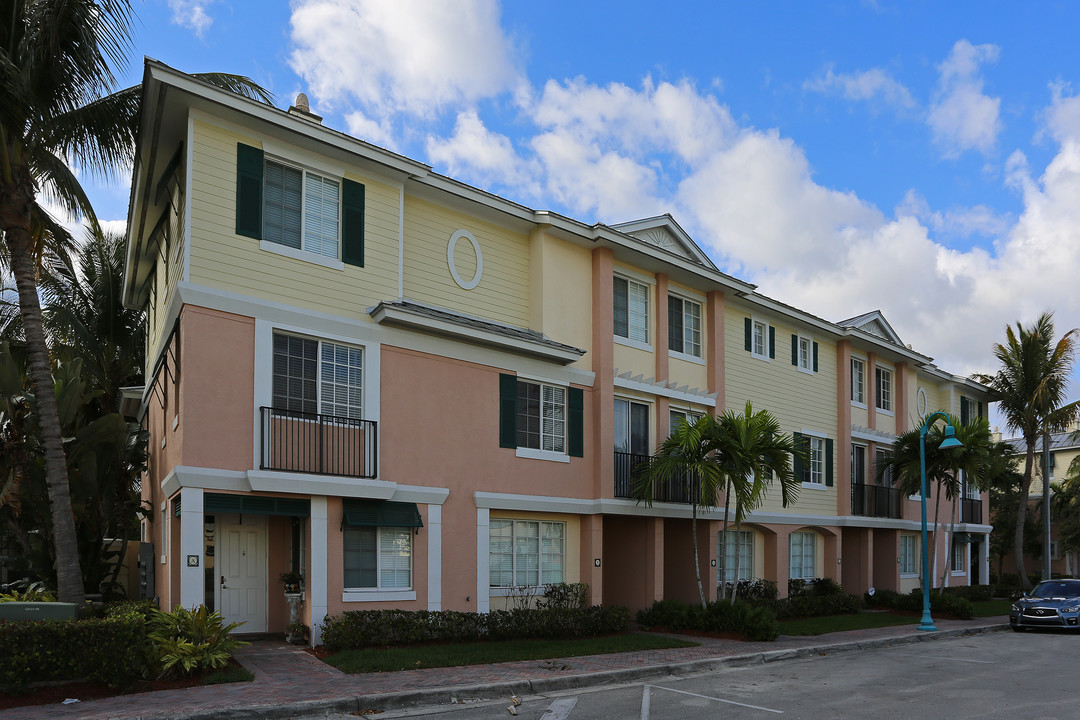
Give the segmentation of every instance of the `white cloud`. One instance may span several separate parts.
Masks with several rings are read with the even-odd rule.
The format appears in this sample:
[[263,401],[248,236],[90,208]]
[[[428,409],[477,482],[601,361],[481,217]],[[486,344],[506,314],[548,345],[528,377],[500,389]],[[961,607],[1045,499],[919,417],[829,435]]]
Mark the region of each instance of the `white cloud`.
[[193,30],[198,37],[202,38],[211,25],[213,21],[206,9],[214,0],[168,0],[169,7],[172,11],[172,22],[183,27]]
[[826,69],[825,74],[803,83],[803,89],[829,95],[837,95],[852,101],[864,101],[875,104],[879,101],[891,107],[902,109],[913,109],[916,103],[909,90],[881,68],[874,68],[865,71],[847,74],[837,73],[831,67]]
[[421,0],[297,0],[291,13],[292,39],[295,46],[290,59],[292,67],[310,86],[310,91],[328,105],[349,101],[361,104],[367,117],[384,118],[397,111],[427,117],[446,107],[489,97],[512,88],[518,80],[509,42],[499,26],[498,5],[482,0],[458,0],[452,3],[434,3]]
[[924,197],[912,189],[907,192],[904,199],[897,207],[895,213],[898,217],[908,215],[916,218],[934,232],[947,237],[964,238],[975,236],[994,238],[1007,233],[1013,220],[1007,216],[997,213],[985,205],[953,208],[946,210],[932,210]]
[[530,197],[538,197],[538,187],[534,180],[535,166],[530,168],[516,153],[509,138],[489,130],[481,120],[474,109],[458,114],[452,137],[444,139],[431,135],[427,141],[427,157],[440,171],[452,176],[469,175],[473,182],[485,188],[497,185],[504,187],[514,187]]
[[938,68],[940,74],[938,86],[926,120],[936,140],[947,157],[954,157],[967,150],[976,150],[985,153],[992,149],[1002,128],[1000,117],[1000,99],[983,94],[984,81],[978,72],[982,64],[996,62],[1000,53],[997,46],[986,44],[976,46],[965,40],[959,40],[954,46],[949,56]]
[[381,121],[374,120],[366,116],[363,112],[356,110],[346,114],[345,119],[348,132],[355,137],[390,150],[395,150],[397,142],[389,119],[385,118]]

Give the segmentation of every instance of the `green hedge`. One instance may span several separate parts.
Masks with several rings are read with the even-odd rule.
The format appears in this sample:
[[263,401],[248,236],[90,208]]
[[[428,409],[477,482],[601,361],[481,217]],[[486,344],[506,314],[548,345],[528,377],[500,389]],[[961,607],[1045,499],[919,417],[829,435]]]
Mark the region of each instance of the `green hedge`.
[[[932,590],[930,594],[931,613],[947,614],[960,619],[971,619],[974,615],[974,608],[972,602],[956,593],[942,592],[938,590]],[[867,597],[867,602],[874,606],[913,612],[921,612],[923,608],[922,589],[916,588],[906,595],[888,590],[878,590],[872,598]]]
[[863,608],[863,600],[859,596],[839,594],[841,595],[800,595],[774,601],[770,606],[774,614],[778,619],[785,619],[801,617],[811,617],[857,613]]
[[139,613],[125,613],[106,618],[65,621],[0,622],[0,686],[7,692],[22,692],[32,681],[71,680],[85,680],[104,683],[114,687],[126,687],[144,675],[147,668],[149,646],[144,619]]
[[346,611],[340,615],[328,617],[322,625],[323,645],[333,651],[370,647],[443,642],[471,642],[481,640],[533,639],[544,638],[581,638],[623,632],[628,628],[630,616],[628,608],[615,606],[594,606],[583,608],[523,608],[485,613],[446,611],[371,610],[365,611]]
[[637,622],[644,628],[662,627],[674,631],[696,630],[710,632],[731,632],[752,640],[774,640],[779,633],[775,617],[769,609],[762,607],[755,607],[746,603],[721,600],[708,603],[704,609],[699,604],[689,604],[671,600],[656,601],[652,607],[637,612]]
[[944,592],[963,598],[972,602],[979,602],[991,600],[994,596],[992,586],[988,585],[971,585],[969,586],[959,586],[944,588]]

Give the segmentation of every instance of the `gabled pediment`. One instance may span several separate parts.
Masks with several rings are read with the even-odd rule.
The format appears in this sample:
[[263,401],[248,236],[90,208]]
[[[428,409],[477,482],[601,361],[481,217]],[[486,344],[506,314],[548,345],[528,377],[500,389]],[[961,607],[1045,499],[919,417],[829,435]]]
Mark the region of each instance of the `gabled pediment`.
[[670,215],[666,214],[661,216],[612,225],[612,228],[650,244],[660,249],[712,269],[717,269],[710,259]]
[[897,345],[904,346],[904,344],[898,335],[879,310],[875,310],[858,316],[841,321],[837,324],[845,328],[855,328]]

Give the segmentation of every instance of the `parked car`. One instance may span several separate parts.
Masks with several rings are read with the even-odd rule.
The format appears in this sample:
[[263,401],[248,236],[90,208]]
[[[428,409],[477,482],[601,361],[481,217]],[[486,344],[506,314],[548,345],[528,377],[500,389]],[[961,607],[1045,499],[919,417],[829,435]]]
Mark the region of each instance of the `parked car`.
[[1080,579],[1057,579],[1040,582],[1030,591],[1015,602],[1010,609],[1010,625],[1013,630],[1018,632],[1028,628],[1048,627],[1055,628],[1080,629]]

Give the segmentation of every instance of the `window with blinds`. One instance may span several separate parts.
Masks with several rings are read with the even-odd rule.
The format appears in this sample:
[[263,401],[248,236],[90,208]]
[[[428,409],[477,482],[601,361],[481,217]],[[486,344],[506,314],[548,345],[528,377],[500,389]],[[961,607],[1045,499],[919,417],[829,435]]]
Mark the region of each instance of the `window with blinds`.
[[340,228],[340,185],[338,181],[267,159],[264,166],[263,222],[263,240],[333,258],[339,258]]
[[343,561],[344,585],[346,589],[411,589],[412,555],[412,529],[405,527],[361,527],[345,526],[343,530]]
[[566,388],[544,384],[519,380],[517,385],[518,389],[517,406],[517,429],[518,447],[549,451],[561,453],[565,451],[566,425]]
[[701,358],[701,304],[675,296],[669,296],[668,301],[669,333],[669,350]]
[[564,582],[565,576],[565,523],[555,522],[500,519],[491,519],[489,527],[489,586],[498,588],[531,587]]
[[[753,562],[754,558],[753,535],[752,531],[726,531],[726,544],[723,550],[725,560],[723,572],[723,581],[728,582],[751,580],[753,576]],[[736,545],[738,545],[738,567],[736,567]],[[718,545],[721,541],[718,535]],[[718,546],[718,554],[720,556],[720,550]]]
[[363,352],[360,348],[275,332],[273,338],[272,402],[274,409],[361,419],[363,408]]
[[645,344],[649,343],[648,328],[648,307],[649,289],[647,285],[621,277],[615,277],[613,283],[614,335]]
[[789,559],[789,579],[810,579],[815,578],[815,545],[816,535],[811,532],[798,532],[790,534]]

